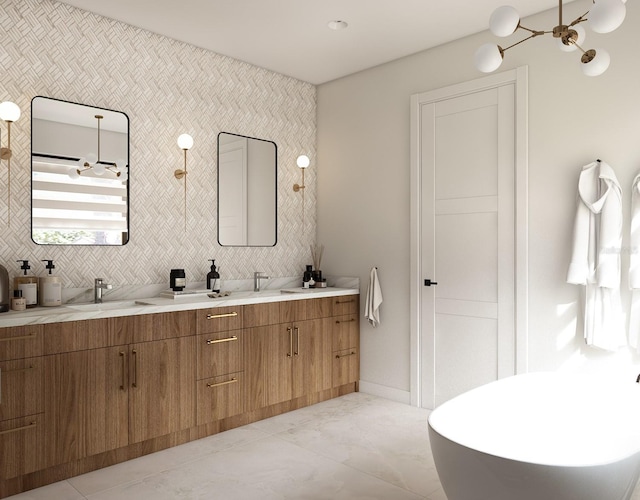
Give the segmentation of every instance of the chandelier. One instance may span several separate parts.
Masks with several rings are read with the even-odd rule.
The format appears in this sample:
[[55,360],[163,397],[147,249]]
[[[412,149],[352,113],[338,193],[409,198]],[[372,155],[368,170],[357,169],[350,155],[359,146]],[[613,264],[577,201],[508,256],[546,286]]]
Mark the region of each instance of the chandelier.
[[610,63],[610,57],[607,51],[601,48],[584,50],[583,46],[586,34],[580,23],[587,22],[592,30],[597,33],[609,33],[618,28],[624,20],[626,13],[625,0],[593,0],[593,5],[591,9],[568,24],[564,24],[562,0],[558,1],[558,25],[547,31],[533,30],[522,25],[519,14],[513,7],[505,5],[497,8],[492,14],[489,21],[490,32],[499,37],[508,37],[519,29],[529,32],[529,36],[511,45],[504,48],[493,43],[487,43],[478,48],[475,54],[474,60],[476,68],[482,72],[489,73],[498,69],[503,60],[505,51],[530,39],[541,35],[550,34],[557,40],[558,47],[563,51],[569,52],[577,50],[583,53],[580,60],[583,73],[588,76],[598,76],[605,72]]
[[91,171],[98,176],[102,176],[108,171],[124,183],[128,178],[128,170],[126,161],[122,159],[112,162],[101,161],[100,156],[100,121],[104,118],[103,115],[95,115],[97,122],[97,153],[88,153],[85,158],[82,158],[78,161],[80,168],[72,168],[68,175],[73,179],[79,178],[83,172]]

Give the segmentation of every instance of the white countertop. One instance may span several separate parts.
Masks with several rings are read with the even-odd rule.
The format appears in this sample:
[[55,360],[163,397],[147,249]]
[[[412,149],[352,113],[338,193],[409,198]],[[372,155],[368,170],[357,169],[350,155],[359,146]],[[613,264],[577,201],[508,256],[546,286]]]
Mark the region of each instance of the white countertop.
[[38,307],[21,311],[11,311],[4,313],[0,313],[0,327],[8,327],[83,320],[123,316],[138,315],[216,307],[237,306],[253,304],[338,296],[355,295],[359,294],[359,289],[326,287],[315,289],[291,288],[276,290],[267,289],[259,292],[245,291],[231,292],[228,296],[216,298],[209,298],[205,293],[180,296],[176,298],[159,297],[113,301],[106,301],[101,304],[67,304],[57,307]]

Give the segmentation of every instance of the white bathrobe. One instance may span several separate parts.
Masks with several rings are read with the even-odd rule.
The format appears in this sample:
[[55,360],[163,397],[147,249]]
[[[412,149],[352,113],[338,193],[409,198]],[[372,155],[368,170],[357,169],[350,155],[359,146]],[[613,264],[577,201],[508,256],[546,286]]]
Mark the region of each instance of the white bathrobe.
[[577,207],[573,238],[573,249],[566,282],[585,286],[583,298],[583,334],[587,344],[607,350],[615,350],[626,344],[620,297],[620,256],[622,240],[622,197],[621,188],[612,168],[604,162],[594,162],[583,167],[579,178]]
[[631,307],[629,323],[629,341],[630,345],[636,348],[638,353],[640,353],[640,173],[635,178],[632,185],[632,205],[630,235],[630,239],[629,243],[630,251],[629,286],[632,291]]

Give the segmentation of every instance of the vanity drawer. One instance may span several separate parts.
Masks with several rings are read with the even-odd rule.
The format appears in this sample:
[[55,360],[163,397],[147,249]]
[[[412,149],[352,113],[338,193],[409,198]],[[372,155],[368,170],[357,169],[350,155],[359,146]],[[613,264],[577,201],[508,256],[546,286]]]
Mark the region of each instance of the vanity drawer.
[[338,316],[350,314],[359,314],[359,295],[349,295],[347,296],[340,296],[332,298],[332,316]]
[[38,325],[36,326],[25,326],[4,328],[0,328],[0,361],[25,358],[27,357],[40,356],[43,354],[43,343],[42,326]]
[[278,302],[254,304],[244,306],[243,317],[243,327],[246,329],[255,327],[272,325],[280,323],[280,303]]
[[0,421],[16,418],[43,412],[43,388],[44,382],[42,364],[43,357],[29,358],[19,360],[0,362]]
[[359,364],[358,349],[354,348],[344,350],[333,353],[332,382],[332,387],[337,387],[358,381],[359,377]]
[[0,422],[0,480],[7,479],[36,471],[42,468],[44,436],[43,430],[44,418],[43,413],[22,418],[4,421]]
[[232,307],[223,307],[203,309],[197,310],[197,334],[229,331],[241,329],[243,325],[243,310],[242,306],[234,306]]
[[197,338],[197,379],[200,380],[243,370],[243,330],[235,330],[231,331],[218,332],[200,335]]
[[332,297],[322,298],[295,300],[280,302],[280,323],[285,323],[330,317],[331,315]]
[[358,347],[359,343],[359,324],[357,314],[350,314],[352,315],[340,316],[331,318],[332,324],[332,351],[338,351],[354,347]]
[[240,414],[244,412],[244,372],[238,372],[203,380],[197,381],[197,424],[201,425],[206,423]]

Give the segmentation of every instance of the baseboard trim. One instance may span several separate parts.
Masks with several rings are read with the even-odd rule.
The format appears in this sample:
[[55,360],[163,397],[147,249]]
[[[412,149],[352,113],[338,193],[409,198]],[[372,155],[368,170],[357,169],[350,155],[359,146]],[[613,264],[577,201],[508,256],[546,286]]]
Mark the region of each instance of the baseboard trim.
[[411,403],[411,396],[410,392],[381,385],[366,381],[360,380],[359,385],[359,392],[369,394],[383,398],[410,405]]

